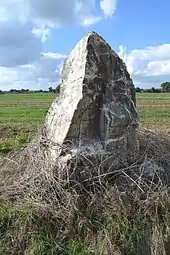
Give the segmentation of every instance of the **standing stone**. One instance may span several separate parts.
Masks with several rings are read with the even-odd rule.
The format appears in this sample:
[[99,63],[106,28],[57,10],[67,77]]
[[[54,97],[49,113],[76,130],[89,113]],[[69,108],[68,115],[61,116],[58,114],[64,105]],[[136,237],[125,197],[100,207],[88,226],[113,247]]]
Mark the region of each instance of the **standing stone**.
[[47,150],[55,161],[60,155],[64,155],[64,146],[67,146],[67,153],[76,152],[77,153],[92,154],[109,153],[113,155],[121,161],[126,163],[133,162],[136,158],[138,154],[138,142],[137,137],[138,117],[135,105],[135,89],[132,81],[124,63],[105,41],[104,39],[94,32],[90,32],[85,35],[77,44],[69,56],[65,61],[61,75],[60,95],[54,101],[51,106],[46,117],[44,128],[44,133],[45,137],[48,142]]

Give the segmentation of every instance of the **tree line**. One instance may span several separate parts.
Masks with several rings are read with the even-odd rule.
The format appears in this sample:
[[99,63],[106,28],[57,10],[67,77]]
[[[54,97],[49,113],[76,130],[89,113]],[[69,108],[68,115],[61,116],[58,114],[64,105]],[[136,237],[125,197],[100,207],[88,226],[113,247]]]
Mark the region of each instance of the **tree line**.
[[58,87],[54,89],[54,88],[51,87],[50,86],[48,90],[42,90],[44,89],[37,90],[21,89],[11,89],[8,91],[0,90],[0,94],[21,94],[36,93],[59,93],[60,86],[56,86]]
[[[8,91],[6,91],[0,90],[0,94],[17,94],[34,93],[59,93],[60,89],[60,85],[58,85],[55,89],[51,87],[48,88],[48,90],[41,90],[43,89],[37,90],[21,89],[11,89]],[[170,82],[165,82],[161,84],[160,88],[154,88],[154,87],[147,89],[145,89],[138,87],[135,88],[137,93],[138,92],[143,93],[143,92],[148,93],[155,93],[170,92]]]
[[143,89],[139,87],[134,88],[136,89],[136,92],[140,92],[153,93],[159,93],[166,92],[170,92],[170,82],[165,82],[161,84],[160,88],[154,88],[154,87],[147,89]]

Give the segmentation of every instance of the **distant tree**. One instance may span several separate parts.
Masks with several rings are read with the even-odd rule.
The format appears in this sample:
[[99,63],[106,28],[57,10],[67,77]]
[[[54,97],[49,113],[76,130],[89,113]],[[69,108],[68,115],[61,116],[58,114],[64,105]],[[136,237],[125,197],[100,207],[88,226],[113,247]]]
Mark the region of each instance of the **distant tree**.
[[49,87],[49,92],[53,92],[54,91],[52,87]]
[[157,88],[156,88],[154,93],[161,93],[162,92],[161,89]]
[[141,92],[142,90],[142,89],[138,87],[134,88],[136,89],[136,92]]
[[151,89],[152,94],[153,93],[155,93],[155,88],[153,86]]
[[153,91],[150,89],[144,89],[143,92],[146,93],[151,93]]
[[19,92],[15,89],[10,89],[10,91],[8,92],[13,93],[17,93]]
[[149,89],[142,89],[142,92],[147,93],[160,93],[163,91],[159,88],[155,88],[153,87]]
[[165,92],[170,92],[170,82],[165,82],[161,84],[162,91]]
[[21,89],[21,93],[23,93],[28,92],[24,89]]

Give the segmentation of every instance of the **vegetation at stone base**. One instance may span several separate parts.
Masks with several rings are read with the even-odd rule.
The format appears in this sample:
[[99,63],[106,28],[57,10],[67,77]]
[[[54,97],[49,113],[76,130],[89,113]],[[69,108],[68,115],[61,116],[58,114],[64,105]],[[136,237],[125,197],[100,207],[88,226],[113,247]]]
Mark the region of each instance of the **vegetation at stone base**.
[[[61,175],[58,168],[54,169],[49,161],[44,159],[42,151],[35,152],[28,148],[20,154],[9,155],[7,159],[0,160],[0,254],[7,255],[49,255],[53,254],[68,255],[142,255],[165,254],[169,254],[170,230],[170,202],[169,189],[157,171],[150,180],[146,179],[140,170],[142,160],[150,156],[158,161],[161,160],[170,166],[170,143],[169,138],[163,136],[159,136],[151,132],[146,131],[140,133],[140,152],[139,159],[132,165],[116,171],[114,170],[101,175],[98,168],[94,173],[94,167],[86,169],[88,176],[88,186],[86,180],[78,180],[73,183],[74,179],[74,175]],[[69,174],[69,166],[65,171]],[[17,157],[18,164],[14,163]]]
[[[160,246],[159,248],[161,253],[154,253],[157,254],[163,254],[164,248],[169,252],[168,248],[168,244],[170,236],[169,227],[170,222],[169,205],[170,207],[168,196],[160,193],[155,194],[160,199],[154,203],[155,198],[153,194],[149,194],[151,201],[142,201],[142,206],[139,204],[141,200],[135,201],[128,199],[128,202],[131,202],[129,211],[125,208],[122,200],[118,202],[113,195],[119,196],[119,200],[122,196],[118,193],[113,194],[107,190],[104,198],[100,198],[105,200],[105,210],[102,201],[94,201],[97,197],[93,196],[89,201],[92,205],[87,207],[87,204],[79,205],[75,196],[67,213],[69,218],[63,222],[62,217],[62,211],[59,207],[60,212],[59,219],[55,218],[54,213],[58,213],[56,209],[52,212],[47,208],[34,204],[21,203],[17,204],[5,201],[1,201],[0,206],[0,254],[9,255],[21,255],[25,254],[32,255],[81,255],[126,254],[143,255],[151,254],[150,250],[154,249],[157,241]],[[115,203],[117,208],[112,208]],[[99,209],[100,213],[94,212]]]
[[55,255],[59,254],[64,255],[81,255],[91,254],[88,252],[89,248],[82,244],[71,239],[70,240],[60,232],[57,228],[57,222],[51,218],[51,216],[49,212],[42,209],[37,206],[30,204],[15,204],[8,202],[1,201],[0,206],[0,223],[1,221],[0,230],[0,254],[9,255],[7,254],[20,255],[26,254],[31,255],[35,254],[40,255]]
[[0,208],[0,220],[1,224],[0,229],[1,232],[0,237],[0,254],[14,254],[19,255],[28,254],[32,255],[33,254],[42,255],[49,254],[59,254],[63,255],[72,254],[77,255],[81,254],[84,255],[88,254],[88,247],[85,248],[85,246],[77,241],[76,243],[72,240],[67,240],[66,236],[64,237],[57,228],[56,222],[50,218],[50,214],[37,206],[29,204],[14,204],[7,202],[1,201]]

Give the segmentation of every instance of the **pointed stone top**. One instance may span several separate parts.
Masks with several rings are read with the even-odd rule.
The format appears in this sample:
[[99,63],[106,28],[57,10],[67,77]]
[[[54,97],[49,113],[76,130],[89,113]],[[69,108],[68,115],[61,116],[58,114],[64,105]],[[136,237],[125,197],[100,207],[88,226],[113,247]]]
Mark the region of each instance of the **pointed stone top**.
[[88,37],[92,36],[102,38],[103,41],[105,41],[98,33],[94,31],[90,31],[90,32],[85,33],[84,37]]
[[[74,69],[74,80],[76,74],[80,76],[80,72],[85,71],[84,69],[85,67],[87,71],[87,68],[86,61],[89,62],[87,59],[90,55],[92,58],[95,54],[98,59],[99,63],[101,60],[99,59],[105,57],[103,64],[108,61],[111,55],[120,60],[118,56],[112,49],[108,43],[97,33],[94,31],[90,31],[92,32],[87,32],[83,37],[76,45],[71,52],[68,58],[65,60],[61,74],[61,78],[62,82],[66,81],[68,78],[68,71],[72,70],[71,74]],[[92,67],[91,70],[91,75],[93,76],[95,75],[95,71]],[[96,58],[93,62],[96,64]],[[77,72],[77,69],[79,69],[79,72]],[[122,60],[122,65],[124,64]],[[87,73],[86,71],[86,75],[87,77]],[[102,64],[101,62],[100,65]]]
[[103,36],[100,36],[97,32],[93,31],[90,31],[86,33],[85,34],[83,38],[86,37],[98,37],[98,38],[103,40],[105,42],[104,38],[101,37]]

